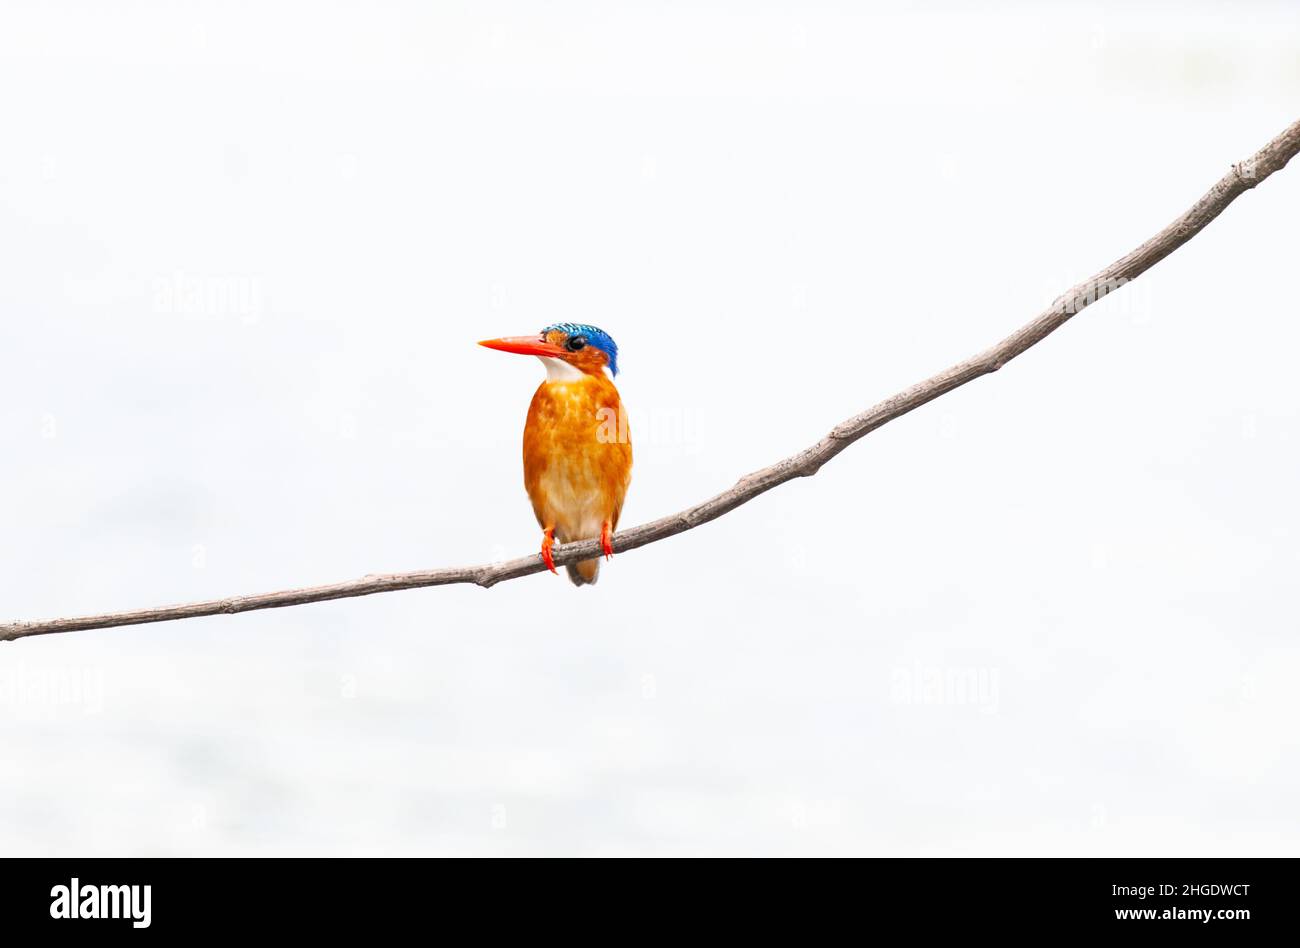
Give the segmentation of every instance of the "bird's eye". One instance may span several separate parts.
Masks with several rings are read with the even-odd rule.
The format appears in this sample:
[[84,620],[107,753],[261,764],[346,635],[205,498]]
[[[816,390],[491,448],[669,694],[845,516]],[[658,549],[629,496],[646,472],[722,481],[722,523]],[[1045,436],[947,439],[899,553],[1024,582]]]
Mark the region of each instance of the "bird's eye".
[[567,338],[566,347],[569,351],[576,352],[581,350],[587,346],[588,342],[586,337],[582,335],[577,335]]

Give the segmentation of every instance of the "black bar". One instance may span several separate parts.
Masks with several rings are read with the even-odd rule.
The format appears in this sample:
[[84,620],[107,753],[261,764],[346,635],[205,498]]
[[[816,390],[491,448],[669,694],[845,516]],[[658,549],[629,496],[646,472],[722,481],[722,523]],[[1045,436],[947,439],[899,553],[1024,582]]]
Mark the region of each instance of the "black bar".
[[334,937],[400,933],[414,924],[440,937],[468,924],[474,932],[490,933],[505,925],[533,925],[533,937],[561,937],[565,931],[590,931],[618,939],[679,926],[687,918],[774,934],[784,926],[815,928],[848,924],[867,937],[897,930],[905,941],[926,944],[937,935],[975,937],[1004,933],[1231,939],[1294,932],[1296,916],[1294,864],[1291,860],[1211,859],[875,859],[852,860],[730,860],[722,867],[701,859],[669,866],[668,860],[598,869],[583,859],[561,866],[488,864],[483,860],[390,859],[240,859],[62,859],[5,861],[0,872],[0,905],[7,935],[84,936],[315,934]]

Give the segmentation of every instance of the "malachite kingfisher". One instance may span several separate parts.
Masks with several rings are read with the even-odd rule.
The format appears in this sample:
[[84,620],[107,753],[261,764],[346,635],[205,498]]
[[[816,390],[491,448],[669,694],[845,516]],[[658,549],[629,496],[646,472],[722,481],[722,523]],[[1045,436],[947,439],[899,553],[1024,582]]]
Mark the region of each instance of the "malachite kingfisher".
[[[556,541],[564,543],[600,537],[605,558],[613,557],[612,540],[631,478],[632,452],[624,408],[613,380],[618,371],[618,349],[613,339],[600,328],[585,324],[557,323],[535,335],[484,340],[479,344],[497,350],[540,357],[548,373],[532,398],[523,433],[524,484],[543,534],[541,557],[549,570],[556,572],[551,550]],[[569,578],[576,587],[596,583],[601,561],[597,558],[566,565]]]

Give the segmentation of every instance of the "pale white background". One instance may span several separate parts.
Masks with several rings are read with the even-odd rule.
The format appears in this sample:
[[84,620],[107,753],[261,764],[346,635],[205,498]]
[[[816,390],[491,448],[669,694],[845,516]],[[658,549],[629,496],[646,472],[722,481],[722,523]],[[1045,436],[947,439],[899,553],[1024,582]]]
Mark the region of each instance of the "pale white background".
[[[98,612],[519,556],[540,541],[520,481],[518,437],[540,365],[475,347],[475,340],[574,319],[604,326],[620,343],[637,460],[626,525],[670,513],[815,440],[839,420],[991,343],[1181,212],[1227,169],[1298,117],[1300,14],[1294,3],[982,5],[779,3],[4,3],[0,16],[0,435],[4,447],[0,581],[3,620]],[[697,531],[617,558],[593,590],[539,575],[491,589],[450,587],[265,613],[43,638],[0,647],[0,852],[22,854],[1296,854],[1300,764],[1296,586],[1300,436],[1296,284],[1300,167],[1248,194],[1186,248],[1007,368],[884,428],[822,470]]]

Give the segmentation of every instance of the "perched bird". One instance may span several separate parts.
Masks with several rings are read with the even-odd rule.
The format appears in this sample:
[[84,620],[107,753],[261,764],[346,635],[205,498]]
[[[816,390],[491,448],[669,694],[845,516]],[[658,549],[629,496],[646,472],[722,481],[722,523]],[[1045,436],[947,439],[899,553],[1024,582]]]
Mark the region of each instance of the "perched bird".
[[[549,326],[536,335],[485,340],[479,344],[492,349],[540,357],[548,373],[530,403],[523,436],[524,484],[543,534],[541,557],[549,569],[555,573],[552,545],[600,537],[606,558],[613,557],[612,541],[631,476],[632,452],[624,410],[612,377],[618,373],[618,349],[613,339],[601,329],[586,324],[560,323]],[[601,561],[597,558],[566,565],[569,578],[577,586],[596,583]]]

